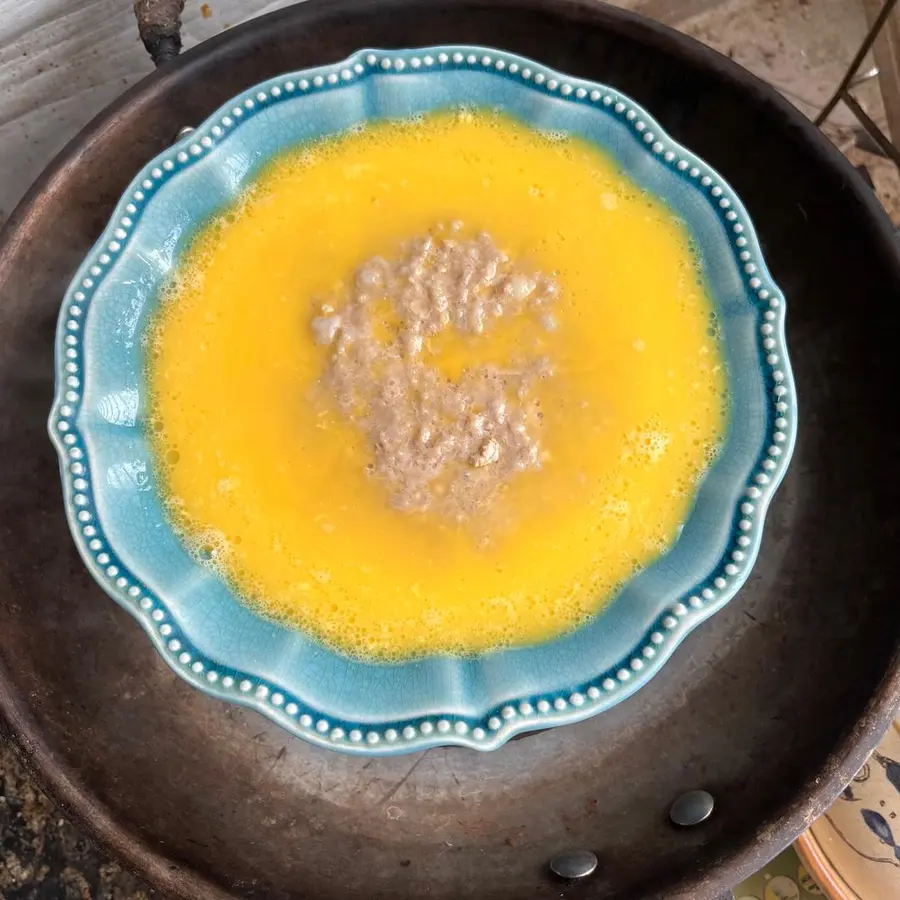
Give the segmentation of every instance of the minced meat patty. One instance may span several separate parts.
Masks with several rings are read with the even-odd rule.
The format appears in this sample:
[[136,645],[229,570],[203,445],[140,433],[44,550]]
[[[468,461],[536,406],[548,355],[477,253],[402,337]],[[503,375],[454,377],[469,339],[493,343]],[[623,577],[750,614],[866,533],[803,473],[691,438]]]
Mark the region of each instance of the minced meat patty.
[[[408,243],[395,261],[374,257],[359,268],[348,297],[343,303],[326,304],[311,324],[314,340],[331,348],[322,384],[343,415],[363,431],[374,455],[367,471],[385,485],[394,508],[412,511],[431,511],[462,521],[476,515],[516,473],[541,467],[541,414],[534,390],[537,381],[553,374],[548,360],[538,357],[513,361],[503,368],[487,364],[466,368],[457,380],[448,379],[429,360],[424,341],[450,327],[464,334],[482,334],[499,318],[529,312],[549,331],[557,326],[551,310],[560,292],[555,279],[517,266],[485,232],[470,240],[460,237],[461,224],[454,223]],[[384,299],[391,303],[397,327],[384,339]]]

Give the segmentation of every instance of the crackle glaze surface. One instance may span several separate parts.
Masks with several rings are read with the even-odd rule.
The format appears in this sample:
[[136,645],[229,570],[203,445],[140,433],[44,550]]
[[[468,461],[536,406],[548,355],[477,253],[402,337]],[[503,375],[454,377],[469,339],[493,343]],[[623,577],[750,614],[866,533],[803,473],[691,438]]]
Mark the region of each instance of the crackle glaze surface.
[[[575,721],[609,708],[652,678],[685,635],[734,596],[748,575],[759,548],[765,510],[789,460],[796,431],[796,402],[784,341],[784,300],[766,270],[751,223],[737,196],[719,175],[666,135],[644,110],[611,88],[566,77],[528,60],[485,48],[441,47],[406,51],[364,51],[339,64],[271,79],[237,97],[139,173],[117,207],[111,222],[83,264],[64,299],[57,338],[57,391],[49,427],[60,456],[67,513],[78,548],[98,582],[139,620],[164,658],[184,678],[212,695],[254,707],[297,735],[325,746],[360,753],[399,753],[451,742],[480,749],[495,749],[517,732]],[[250,611],[214,575],[196,565],[167,525],[154,481],[145,434],[141,336],[163,283],[199,224],[236,196],[265,161],[291,145],[344,130],[370,118],[409,116],[463,102],[501,108],[537,127],[575,133],[604,147],[634,181],[661,198],[685,221],[697,245],[721,326],[728,368],[732,423],[723,451],[705,479],[679,540],[664,556],[632,580],[601,616],[571,635],[545,644],[468,659],[434,658],[393,666],[354,662]]]

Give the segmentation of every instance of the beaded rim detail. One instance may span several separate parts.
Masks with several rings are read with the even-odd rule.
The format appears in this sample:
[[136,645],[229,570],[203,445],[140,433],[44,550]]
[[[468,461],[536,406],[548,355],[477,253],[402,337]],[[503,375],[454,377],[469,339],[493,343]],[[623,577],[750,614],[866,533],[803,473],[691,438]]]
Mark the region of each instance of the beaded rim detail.
[[[716,172],[672,139],[643,108],[609,87],[565,76],[528,59],[486,48],[440,47],[405,51],[364,50],[335,65],[281,76],[246,90],[146,166],[129,186],[111,221],[70,285],[62,304],[57,334],[55,399],[47,427],[59,455],[68,519],[77,547],[97,582],[141,623],[162,656],[178,674],[208,694],[255,708],[294,734],[315,743],[353,753],[385,755],[453,744],[484,750],[495,749],[520,732],[583,719],[624,699],[649,680],[689,632],[732,598],[744,582],[757,556],[766,508],[788,465],[796,435],[796,398],[784,337],[785,301],[767,271],[751,220],[733,190]],[[332,718],[281,686],[214,661],[199,652],[173,618],[165,602],[129,572],[106,537],[95,505],[89,459],[76,421],[82,397],[83,323],[96,289],[123,252],[149,202],[162,184],[206,155],[259,110],[303,94],[331,91],[376,74],[380,77],[467,69],[488,71],[565,102],[591,107],[626,124],[658,161],[678,173],[706,198],[722,223],[743,276],[745,291],[757,310],[757,336],[768,405],[768,437],[738,502],[729,546],[710,575],[660,615],[629,655],[590,681],[555,693],[507,700],[480,718],[438,713],[389,723],[357,723]]]

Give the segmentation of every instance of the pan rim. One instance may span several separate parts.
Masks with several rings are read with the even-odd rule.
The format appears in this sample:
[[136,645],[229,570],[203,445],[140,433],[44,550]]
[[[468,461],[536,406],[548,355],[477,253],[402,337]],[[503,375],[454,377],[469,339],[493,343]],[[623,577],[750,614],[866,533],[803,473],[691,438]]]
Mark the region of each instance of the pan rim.
[[[862,764],[894,717],[892,712],[900,703],[900,648],[852,727],[843,735],[816,772],[796,784],[791,803],[782,805],[759,834],[739,842],[719,857],[716,873],[682,873],[669,892],[649,894],[643,900],[696,900],[726,889],[743,879],[785,846],[829,805]],[[234,898],[197,871],[178,868],[166,857],[126,829],[98,799],[92,797],[71,768],[53,753],[42,737],[40,726],[21,693],[14,689],[11,673],[0,670],[0,724],[44,789],[60,803],[68,816],[145,880],[183,900]],[[81,155],[99,142],[127,109],[138,113],[157,96],[168,91],[179,78],[199,74],[211,60],[254,44],[258,36],[277,36],[284,22],[300,14],[311,27],[354,6],[352,0],[306,0],[300,13],[296,7],[286,8],[232,29],[208,41],[134,86],[83,128],[51,162],[18,205],[0,233],[0,273],[14,258],[29,224],[38,215],[44,197],[51,196]],[[716,71],[730,83],[759,98],[845,179],[846,190],[868,214],[874,251],[885,258],[895,256],[894,230],[874,194],[858,179],[847,159],[804,117],[771,88],[727,58],[691,38],[632,13],[587,0],[496,0],[497,6],[551,9],[556,13],[622,34],[636,33],[651,46],[661,48],[687,63]],[[472,0],[447,0],[445,7],[471,8]]]

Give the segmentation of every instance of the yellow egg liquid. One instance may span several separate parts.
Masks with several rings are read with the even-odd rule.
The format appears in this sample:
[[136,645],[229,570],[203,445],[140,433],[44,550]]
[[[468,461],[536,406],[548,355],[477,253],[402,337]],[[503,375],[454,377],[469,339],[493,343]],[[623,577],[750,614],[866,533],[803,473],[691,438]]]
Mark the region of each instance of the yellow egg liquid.
[[[639,189],[597,147],[577,139],[542,134],[498,113],[452,111],[409,122],[388,122],[287,152],[265,168],[239,203],[202,229],[180,264],[148,334],[149,420],[156,464],[172,521],[201,563],[217,568],[254,607],[354,657],[395,661],[435,653],[469,654],[543,641],[579,626],[604,607],[627,580],[671,545],[727,428],[726,376],[714,312],[686,231],[667,207]],[[471,232],[486,231],[508,255],[554,277],[560,286],[553,331],[502,321],[479,336],[441,333],[430,348],[435,365],[451,375],[468,364],[539,353],[551,361],[554,373],[537,387],[543,412],[541,468],[514,476],[481,520],[464,522],[391,508],[383,485],[366,473],[373,455],[359,428],[322,404],[320,382],[331,349],[314,343],[309,326],[324,301],[345,292],[358,266],[376,255],[394,259],[404,242],[455,219]]]

